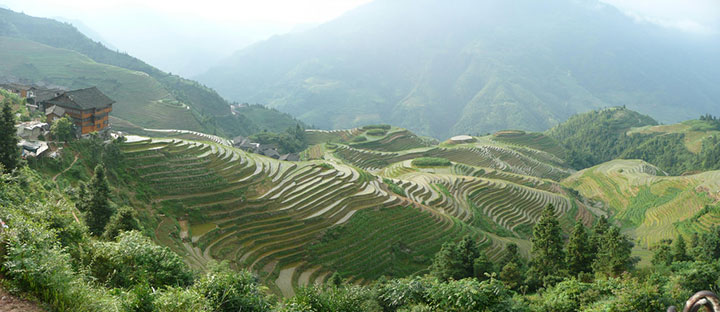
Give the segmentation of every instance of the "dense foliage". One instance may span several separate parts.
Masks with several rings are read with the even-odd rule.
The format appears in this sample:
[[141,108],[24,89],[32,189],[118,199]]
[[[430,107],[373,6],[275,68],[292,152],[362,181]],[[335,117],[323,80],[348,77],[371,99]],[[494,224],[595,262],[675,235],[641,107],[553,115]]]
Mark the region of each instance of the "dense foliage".
[[630,146],[634,144],[634,136],[630,137],[625,134],[630,128],[651,125],[657,125],[656,121],[651,118],[624,108],[617,107],[585,113],[573,116],[565,122],[547,131],[547,135],[555,139],[568,150],[568,164],[577,169],[587,168],[616,158]]
[[411,162],[413,166],[422,167],[448,166],[452,165],[451,161],[445,158],[431,157],[419,157],[421,158],[416,158],[411,161],[413,162]]
[[51,133],[53,140],[66,142],[71,140],[74,138],[73,125],[71,121],[67,117],[63,117],[58,119],[54,120],[51,126]]
[[2,113],[0,116],[0,163],[3,167],[5,171],[12,171],[18,166],[20,153],[19,149],[17,146],[18,141],[15,126],[15,118],[9,104],[6,102],[2,109]]
[[278,148],[281,153],[297,153],[302,151],[307,148],[308,144],[305,135],[305,130],[299,125],[287,128],[285,132],[276,133],[272,132],[261,132],[250,136],[250,140],[261,144],[272,145]]
[[[654,133],[646,134],[642,133],[626,134],[632,128],[658,124],[651,118],[626,109],[617,107],[574,116],[567,121],[547,131],[548,135],[559,141],[568,152],[567,156],[568,164],[576,169],[584,169],[616,158],[629,159],[641,159],[657,166],[669,174],[674,175],[679,175],[689,171],[714,170],[720,168],[720,144],[716,135],[710,136],[703,140],[700,153],[694,155],[685,145],[685,133]],[[714,116],[704,115],[694,125],[691,130],[704,132],[713,131],[719,122]]]

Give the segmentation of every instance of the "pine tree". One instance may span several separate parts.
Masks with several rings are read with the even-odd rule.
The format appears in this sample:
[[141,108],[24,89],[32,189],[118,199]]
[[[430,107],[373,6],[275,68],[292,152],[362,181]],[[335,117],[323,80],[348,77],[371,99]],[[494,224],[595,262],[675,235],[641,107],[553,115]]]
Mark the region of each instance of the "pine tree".
[[10,172],[17,168],[19,163],[19,150],[17,145],[18,143],[15,126],[15,119],[8,103],[6,103],[2,110],[2,116],[0,116],[0,164],[2,164],[6,172]]
[[91,233],[95,235],[99,235],[103,234],[105,227],[113,213],[109,198],[110,192],[109,184],[105,175],[105,170],[102,165],[98,165],[95,169],[94,176],[90,183],[88,193],[89,199],[87,203],[87,212],[86,219],[88,227]]
[[691,237],[690,243],[689,245],[689,249],[688,253],[691,258],[699,258],[699,254],[701,253],[700,247],[701,249],[701,243],[699,234],[696,231]]
[[703,234],[703,238],[700,245],[699,252],[700,254],[698,255],[701,260],[708,261],[712,261],[720,258],[720,226],[713,226],[708,233]]
[[673,260],[672,248],[671,247],[672,241],[668,239],[663,239],[657,244],[652,248],[654,252],[653,257],[651,261],[652,264],[658,266],[668,266],[672,264]]
[[690,259],[687,253],[687,249],[685,241],[682,235],[678,235],[678,236],[673,246],[673,250],[672,255],[674,263],[675,262],[689,261]]
[[637,259],[631,257],[631,252],[633,245],[625,235],[622,235],[617,227],[612,226],[604,235],[595,261],[592,266],[595,272],[608,276],[617,277],[623,272],[631,270]]
[[506,247],[506,254],[500,261],[498,264],[500,269],[510,262],[514,262],[520,268],[524,266],[523,260],[520,255],[518,249],[518,245],[514,243],[509,243]]
[[455,278],[460,279],[467,277],[475,276],[475,260],[480,256],[480,252],[476,241],[472,237],[468,235],[463,238],[457,245],[456,249],[456,253],[458,260],[456,264],[463,277]]
[[555,210],[553,204],[547,204],[540,219],[533,229],[533,233],[530,265],[531,267],[529,274],[532,274],[532,279],[547,286],[547,277],[551,276],[556,277],[562,275],[565,268],[565,257],[563,251],[563,242],[561,229],[558,221],[554,214]]
[[504,266],[503,266],[499,275],[500,280],[509,288],[513,290],[518,290],[522,284],[523,280],[523,274],[522,270],[520,266],[513,262],[509,262]]
[[489,260],[485,253],[481,252],[478,257],[473,260],[473,265],[474,277],[480,280],[485,280],[488,278],[486,274],[489,274],[495,272],[495,268],[493,262]]
[[590,238],[591,243],[592,253],[596,255],[602,244],[603,237],[608,230],[610,225],[606,218],[604,216],[599,218],[599,219],[594,226],[592,230],[591,240]]
[[330,279],[328,281],[329,285],[334,286],[340,286],[344,284],[344,280],[342,276],[339,272],[334,272]]
[[[447,280],[451,279],[458,280],[475,276],[476,266],[476,261],[481,255],[476,241],[471,236],[466,236],[456,244],[451,242],[446,242],[442,247],[440,251],[436,254],[431,267],[431,273],[441,280]],[[478,266],[477,270],[486,270],[481,258],[477,264]]]
[[579,273],[592,271],[592,263],[594,260],[588,235],[583,224],[579,222],[577,222],[570,237],[567,247],[567,256],[566,260],[569,273],[576,277]]

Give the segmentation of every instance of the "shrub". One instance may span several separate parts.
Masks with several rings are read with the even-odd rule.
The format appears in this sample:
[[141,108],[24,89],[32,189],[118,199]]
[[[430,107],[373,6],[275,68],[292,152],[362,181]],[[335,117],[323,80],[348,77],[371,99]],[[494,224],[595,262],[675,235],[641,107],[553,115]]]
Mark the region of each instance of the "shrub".
[[391,280],[378,286],[378,290],[377,299],[382,308],[386,311],[394,311],[401,307],[424,302],[424,296],[425,292],[429,286],[429,281],[417,277],[412,279],[403,279]]
[[451,161],[445,158],[427,157],[420,157],[422,158],[417,158],[412,160],[412,165],[419,167],[424,167],[445,166],[449,166],[452,164]]
[[306,308],[302,311],[329,312],[344,312],[367,311],[382,311],[369,289],[357,286],[351,286],[329,287],[325,288],[315,285],[298,289],[295,296],[287,302],[285,311],[298,311],[296,310],[290,310],[291,307],[296,309],[300,307]]
[[109,306],[115,305],[114,298],[103,289],[89,284],[77,273],[73,269],[71,265],[72,261],[68,253],[56,243],[54,233],[19,215],[15,214],[13,219],[10,223],[10,228],[3,231],[5,255],[5,261],[2,265],[3,271],[12,281],[15,286],[24,291],[31,293],[52,306],[55,311],[100,311]]
[[386,178],[382,181],[387,185],[388,185],[389,190],[390,190],[394,193],[400,196],[406,196],[406,193],[404,189],[398,185],[393,182],[392,180]]
[[475,279],[470,278],[457,281],[451,281],[444,283],[433,283],[427,290],[426,298],[430,306],[437,311],[491,311],[495,312],[502,311],[509,311],[509,306],[507,302],[510,298],[510,294],[501,282],[493,279],[480,282]]
[[160,292],[153,303],[155,311],[170,312],[182,312],[191,311],[195,312],[216,311],[208,307],[206,300],[196,289],[192,288],[170,287]]
[[248,311],[252,312],[267,311],[271,309],[270,299],[265,293],[265,287],[259,285],[258,280],[252,273],[243,270],[238,272],[231,270],[226,262],[211,265],[210,273],[197,282],[194,288],[207,299],[213,311]]
[[379,124],[375,125],[368,125],[361,128],[364,130],[380,129],[383,130],[389,130],[391,129],[391,125],[385,124]]
[[181,257],[176,254],[168,248],[155,245],[150,239],[135,231],[120,233],[115,242],[94,242],[92,249],[91,270],[93,275],[101,281],[112,287],[129,287],[139,282],[147,282],[151,287],[170,286],[186,286],[192,283],[193,279],[192,273]]
[[372,136],[384,136],[386,133],[387,135],[387,130],[381,129],[372,129],[367,131],[366,130],[366,134]]
[[357,136],[352,139],[352,142],[356,143],[363,142],[367,141],[367,137],[363,136]]

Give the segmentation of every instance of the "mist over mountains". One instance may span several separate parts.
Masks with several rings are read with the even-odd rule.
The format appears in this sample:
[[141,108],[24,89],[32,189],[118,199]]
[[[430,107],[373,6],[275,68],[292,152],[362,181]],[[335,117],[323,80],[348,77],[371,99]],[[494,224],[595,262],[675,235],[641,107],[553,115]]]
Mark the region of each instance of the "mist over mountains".
[[277,36],[244,49],[197,78],[233,101],[265,104],[289,113],[319,128],[343,128],[372,123],[389,123],[408,128],[421,134],[441,138],[460,133],[476,134],[505,129],[545,130],[576,113],[602,107],[624,105],[666,123],[697,117],[701,113],[720,113],[720,90],[715,88],[720,80],[717,37],[701,36],[636,22],[613,7],[593,0],[513,1],[454,1],[450,4],[437,0],[378,0],[347,13],[338,19],[304,32]]

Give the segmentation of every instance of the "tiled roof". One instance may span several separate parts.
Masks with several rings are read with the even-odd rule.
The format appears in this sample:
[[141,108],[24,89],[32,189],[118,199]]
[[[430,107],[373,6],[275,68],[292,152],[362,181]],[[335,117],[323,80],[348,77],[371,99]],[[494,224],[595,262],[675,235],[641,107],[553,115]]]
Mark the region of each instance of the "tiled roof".
[[51,105],[55,105],[67,108],[73,108],[82,110],[102,108],[108,107],[115,102],[100,91],[95,87],[90,87],[92,88],[80,89],[66,92],[45,102]]

